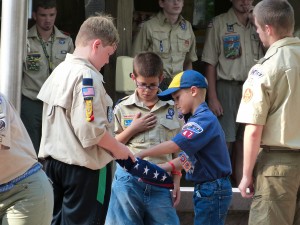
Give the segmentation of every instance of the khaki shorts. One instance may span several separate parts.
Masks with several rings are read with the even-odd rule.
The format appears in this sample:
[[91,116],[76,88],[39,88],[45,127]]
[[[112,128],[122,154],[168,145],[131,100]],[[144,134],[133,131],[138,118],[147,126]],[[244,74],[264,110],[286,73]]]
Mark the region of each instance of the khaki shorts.
[[236,123],[236,118],[241,99],[242,95],[242,83],[235,81],[231,81],[217,80],[217,92],[218,98],[223,108],[223,115],[218,118],[221,125],[223,129],[225,134],[226,142],[234,142],[237,140],[242,140],[244,132],[244,124]]
[[6,192],[0,193],[0,225],[6,225],[10,224],[19,225],[48,225],[51,223],[53,210],[54,201],[53,196],[53,189],[46,175],[42,169],[27,178],[19,182],[10,190]]
[[300,184],[300,152],[293,152],[289,151],[285,152],[281,151],[270,151],[262,150],[259,155],[255,168],[254,174],[255,180],[254,186],[255,190],[255,194],[253,200],[250,211],[249,220],[249,225],[293,225],[300,224],[300,198],[299,194]]

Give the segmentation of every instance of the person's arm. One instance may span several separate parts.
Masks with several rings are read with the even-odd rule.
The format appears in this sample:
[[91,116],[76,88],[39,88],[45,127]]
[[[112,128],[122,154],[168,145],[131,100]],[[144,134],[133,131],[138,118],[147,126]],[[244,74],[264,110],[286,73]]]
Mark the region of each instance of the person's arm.
[[109,132],[105,132],[99,142],[98,145],[102,148],[108,151],[117,159],[128,159],[129,157],[133,160],[131,161],[135,161],[135,158],[129,149],[123,144],[117,141],[114,137],[109,134]]
[[153,147],[142,151],[134,155],[137,157],[142,158],[149,156],[150,157],[152,157],[159,156],[165,154],[169,154],[174,153],[180,151],[180,149],[178,145],[175,142],[171,141],[166,141]]
[[209,107],[213,113],[217,116],[221,116],[223,113],[223,109],[221,104],[218,99],[217,95],[216,86],[217,74],[216,67],[208,63],[206,63],[205,70],[205,75],[208,82],[208,91],[207,95],[208,99],[208,103]]
[[143,116],[142,117],[140,112],[138,113],[137,113],[133,119],[132,123],[123,131],[116,135],[116,139],[122,143],[125,144],[133,137],[137,134],[153,128],[154,127],[155,127],[157,120],[155,115],[151,113],[149,113]]
[[183,70],[192,70],[193,69],[192,62],[193,61],[187,60],[184,61]]
[[[260,147],[262,133],[263,129],[263,125],[259,125],[247,124],[245,128],[244,137],[244,155],[243,176],[241,181],[239,185],[239,189],[241,192],[242,197],[246,198],[250,198],[253,197],[254,193],[253,182],[253,171],[257,157]],[[250,192],[246,192],[247,188],[249,188]]]

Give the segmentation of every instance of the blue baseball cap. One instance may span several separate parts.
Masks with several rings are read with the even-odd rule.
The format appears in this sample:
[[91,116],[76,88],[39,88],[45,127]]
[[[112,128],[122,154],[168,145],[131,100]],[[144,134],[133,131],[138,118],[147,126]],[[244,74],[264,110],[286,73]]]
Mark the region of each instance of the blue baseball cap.
[[167,89],[157,95],[160,100],[167,101],[172,99],[172,94],[181,89],[188,88],[195,86],[199,88],[206,88],[208,87],[207,82],[204,76],[200,73],[194,70],[188,70],[181,72],[176,75],[175,76]]

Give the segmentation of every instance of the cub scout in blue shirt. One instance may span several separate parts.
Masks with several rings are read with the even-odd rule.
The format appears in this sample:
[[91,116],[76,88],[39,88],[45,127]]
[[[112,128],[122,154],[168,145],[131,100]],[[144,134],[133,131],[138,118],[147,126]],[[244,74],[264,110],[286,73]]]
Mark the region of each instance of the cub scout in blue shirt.
[[165,164],[160,165],[165,169],[170,171],[185,168],[187,172],[186,179],[194,182],[194,204],[195,212],[194,225],[207,224],[213,224],[215,225],[224,224],[227,213],[232,197],[232,189],[229,177],[231,173],[231,165],[224,134],[222,129],[215,115],[209,109],[205,101],[207,83],[203,75],[193,70],[187,70],[176,75],[173,79],[167,90],[166,90],[157,95],[161,100],[165,101],[173,99],[177,108],[185,115],[192,114],[187,120],[181,131],[171,141],[167,141],[149,149],[143,151],[135,155],[137,157],[155,156],[165,154],[169,154],[183,150],[183,154],[178,158]]

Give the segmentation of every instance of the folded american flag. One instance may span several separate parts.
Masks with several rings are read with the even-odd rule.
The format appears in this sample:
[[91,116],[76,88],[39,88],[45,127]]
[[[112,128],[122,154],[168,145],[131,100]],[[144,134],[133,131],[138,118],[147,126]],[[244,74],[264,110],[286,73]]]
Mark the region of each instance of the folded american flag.
[[169,189],[174,189],[174,185],[172,177],[164,170],[158,166],[157,165],[145,160],[138,158],[137,157],[135,162],[133,162],[130,157],[126,160],[116,160],[117,163],[126,171],[132,175],[138,177],[145,183],[156,186]]

